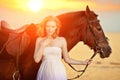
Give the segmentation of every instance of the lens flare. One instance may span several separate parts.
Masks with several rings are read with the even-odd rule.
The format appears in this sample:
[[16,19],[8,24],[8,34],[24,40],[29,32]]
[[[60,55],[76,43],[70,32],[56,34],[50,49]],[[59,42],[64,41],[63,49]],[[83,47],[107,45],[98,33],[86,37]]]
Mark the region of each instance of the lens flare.
[[43,4],[43,2],[39,0],[30,0],[32,1],[28,2],[28,6],[33,12],[37,12],[42,8]]

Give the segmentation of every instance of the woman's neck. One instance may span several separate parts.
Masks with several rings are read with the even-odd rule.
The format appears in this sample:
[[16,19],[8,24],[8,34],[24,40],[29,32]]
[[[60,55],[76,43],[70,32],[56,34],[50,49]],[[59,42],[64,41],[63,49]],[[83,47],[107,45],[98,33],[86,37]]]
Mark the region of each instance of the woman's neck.
[[49,35],[47,35],[46,38],[51,39],[55,39],[57,37],[54,38],[53,36]]
[[46,38],[50,39],[54,39],[53,38],[51,35],[47,35]]

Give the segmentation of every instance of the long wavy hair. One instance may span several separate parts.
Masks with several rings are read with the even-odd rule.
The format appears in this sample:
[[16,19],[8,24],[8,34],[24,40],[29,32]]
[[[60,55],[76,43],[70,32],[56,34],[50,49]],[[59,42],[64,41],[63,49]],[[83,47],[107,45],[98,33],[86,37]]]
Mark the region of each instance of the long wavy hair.
[[53,33],[52,37],[55,38],[59,35],[59,32],[61,27],[61,23],[59,19],[57,17],[53,16],[49,16],[45,17],[41,23],[40,23],[38,28],[37,33],[39,37],[43,37],[47,36],[46,29],[46,23],[49,21],[55,21],[56,23],[57,28],[55,32]]

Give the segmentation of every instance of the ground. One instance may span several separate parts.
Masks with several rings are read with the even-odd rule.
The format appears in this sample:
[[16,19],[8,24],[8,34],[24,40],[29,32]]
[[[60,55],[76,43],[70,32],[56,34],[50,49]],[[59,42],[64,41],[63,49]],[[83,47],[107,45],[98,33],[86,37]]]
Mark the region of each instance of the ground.
[[[120,38],[120,33],[105,33],[108,38],[109,38],[109,42],[112,49],[112,53],[109,58],[102,59],[98,56],[100,55],[98,53],[94,58],[92,62],[88,67],[86,71],[80,78],[76,79],[77,80],[119,80],[120,78],[120,42],[119,44]],[[70,54],[69,52],[71,58],[77,59],[80,60],[84,60],[90,58],[92,56],[93,52],[89,47],[85,45],[81,42],[79,42],[70,52]],[[80,73],[78,73],[74,71],[63,61],[64,64],[66,68],[67,72],[68,79],[69,78],[71,78]],[[78,69],[82,69],[85,67],[80,65],[75,66],[77,65],[73,65]]]

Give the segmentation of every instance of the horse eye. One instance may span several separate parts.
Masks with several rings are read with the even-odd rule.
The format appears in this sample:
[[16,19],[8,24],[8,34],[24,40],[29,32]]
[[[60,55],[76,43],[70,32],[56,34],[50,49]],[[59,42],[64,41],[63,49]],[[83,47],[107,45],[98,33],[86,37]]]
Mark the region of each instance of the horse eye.
[[100,31],[101,31],[101,27],[99,26],[97,26],[97,30]]

